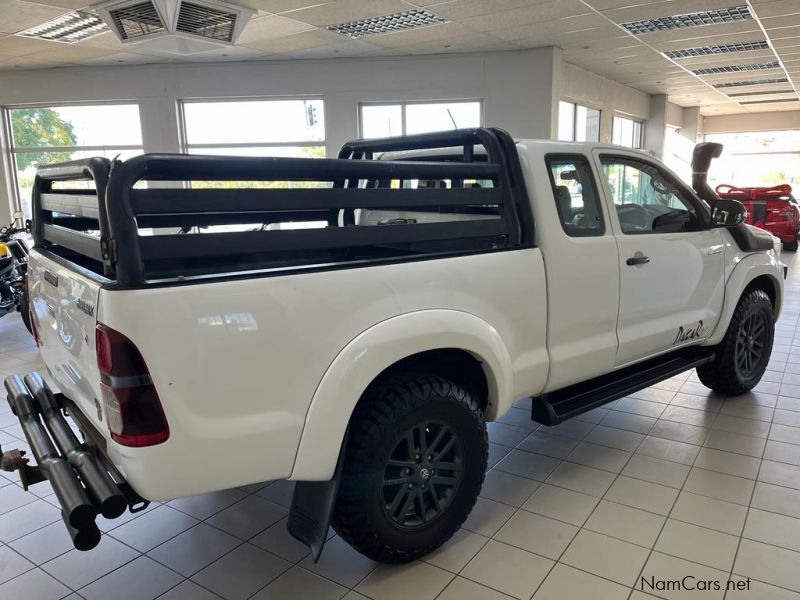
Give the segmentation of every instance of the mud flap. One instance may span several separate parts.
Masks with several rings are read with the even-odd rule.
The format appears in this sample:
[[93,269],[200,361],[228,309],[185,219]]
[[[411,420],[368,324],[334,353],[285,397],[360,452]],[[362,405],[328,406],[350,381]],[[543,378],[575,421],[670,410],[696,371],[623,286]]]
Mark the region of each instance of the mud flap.
[[343,442],[333,478],[328,481],[299,481],[295,484],[287,526],[289,533],[295,538],[308,546],[311,551],[312,558],[315,563],[319,561],[327,536],[341,477],[347,440],[347,434]]

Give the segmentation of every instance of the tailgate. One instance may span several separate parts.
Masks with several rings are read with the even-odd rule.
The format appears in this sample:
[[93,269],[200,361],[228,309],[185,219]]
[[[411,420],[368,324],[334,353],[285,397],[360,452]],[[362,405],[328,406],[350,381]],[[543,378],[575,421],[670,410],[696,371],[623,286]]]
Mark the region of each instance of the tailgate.
[[52,379],[64,394],[75,403],[99,431],[106,431],[99,418],[100,380],[95,351],[95,330],[97,309],[100,287],[99,283],[48,258],[34,249],[30,254],[28,271],[31,311],[41,345],[40,351]]

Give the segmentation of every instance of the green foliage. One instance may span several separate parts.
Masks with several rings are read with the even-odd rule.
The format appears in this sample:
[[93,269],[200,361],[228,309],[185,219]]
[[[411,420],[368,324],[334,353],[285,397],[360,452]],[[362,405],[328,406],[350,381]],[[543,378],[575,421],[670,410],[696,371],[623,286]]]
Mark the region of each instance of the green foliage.
[[[15,147],[72,146],[76,144],[76,138],[72,124],[62,119],[55,110],[48,108],[32,108],[28,109],[11,109],[11,124]],[[20,171],[24,171],[27,167],[56,162],[70,160],[71,152],[30,152],[17,154],[17,166]]]

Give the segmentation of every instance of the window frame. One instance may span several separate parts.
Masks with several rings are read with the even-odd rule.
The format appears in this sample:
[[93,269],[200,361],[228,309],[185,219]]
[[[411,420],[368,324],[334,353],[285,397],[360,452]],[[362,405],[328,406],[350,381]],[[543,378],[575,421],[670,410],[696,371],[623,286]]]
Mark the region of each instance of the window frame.
[[[179,146],[182,154],[191,154],[190,150],[214,149],[221,148],[229,149],[244,148],[297,147],[321,147],[327,149],[327,137],[328,139],[326,100],[324,95],[316,94],[309,95],[276,96],[220,97],[199,97],[181,98],[177,100],[177,110],[179,129]],[[317,100],[322,101],[322,110],[324,123],[323,132],[323,139],[319,141],[252,142],[200,143],[189,143],[185,105],[190,104],[208,104],[232,102],[309,101]]]
[[357,109],[358,137],[364,140],[364,125],[363,108],[371,106],[399,106],[401,115],[401,133],[394,137],[398,137],[407,135],[407,106],[412,105],[441,104],[454,104],[479,103],[479,123],[478,127],[483,127],[485,123],[485,103],[483,98],[451,98],[449,99],[400,100],[398,101],[369,101],[359,102]]
[[[551,192],[558,217],[562,229],[567,236],[580,238],[589,237],[603,237],[606,233],[606,216],[604,212],[603,200],[601,197],[597,182],[597,177],[590,157],[584,154],[578,153],[547,153],[544,158],[551,186]],[[552,168],[552,162],[559,161],[578,163],[583,160],[590,173],[592,190],[596,199],[598,213],[601,218],[599,228],[573,231],[568,231],[562,217],[555,194],[556,184]]]
[[88,152],[124,151],[139,150],[144,154],[144,144],[141,112],[139,119],[139,125],[142,141],[141,145],[120,144],[98,145],[87,145],[19,147],[15,146],[12,126],[11,111],[18,110],[44,108],[73,107],[124,106],[136,106],[137,110],[141,110],[140,102],[135,99],[118,99],[114,100],[90,100],[84,101],[46,102],[0,105],[0,119],[5,142],[2,146],[3,164],[8,175],[7,187],[9,188],[12,212],[22,210],[22,200],[19,193],[19,180],[15,155],[29,153]]
[[[609,211],[613,206],[620,232],[624,235],[681,234],[694,233],[708,230],[713,228],[709,209],[703,201],[676,175],[665,166],[657,163],[642,156],[634,156],[616,153],[603,153],[598,155],[603,178],[604,193],[608,199]],[[700,222],[696,229],[685,231],[660,231],[648,230],[627,232],[623,230],[617,214],[617,206],[610,191],[610,184],[604,168],[608,159],[615,160],[634,161],[658,170],[661,176],[681,192],[682,199],[687,202],[695,209],[695,213]]]
[[[571,105],[572,109],[572,135],[571,139],[563,139],[558,136],[558,141],[589,143],[596,143],[600,142],[602,117],[603,112],[602,109],[572,101],[572,100],[562,98],[559,101],[559,110],[562,103]],[[598,118],[597,139],[577,140],[578,126],[578,107],[590,110],[595,110],[598,114]]]
[[637,140],[631,140],[634,145],[628,146],[624,144],[617,144],[631,149],[638,150],[642,149],[644,144],[645,121],[625,114],[615,113],[612,120],[612,124],[611,139],[613,144],[614,134],[618,120],[631,121],[633,129],[632,132],[635,133],[637,124],[639,133]]

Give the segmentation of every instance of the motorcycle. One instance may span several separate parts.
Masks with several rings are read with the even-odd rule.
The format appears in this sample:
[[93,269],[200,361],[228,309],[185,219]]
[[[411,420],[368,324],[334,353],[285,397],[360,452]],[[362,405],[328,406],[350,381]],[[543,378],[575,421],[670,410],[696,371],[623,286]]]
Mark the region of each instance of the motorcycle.
[[22,222],[22,213],[14,213],[14,220],[11,225],[0,227],[0,317],[14,311],[20,312],[24,323],[29,332],[32,332],[27,294],[25,288],[25,276],[27,272],[28,247],[24,239],[16,236],[27,231],[25,227],[17,227],[16,225]]

